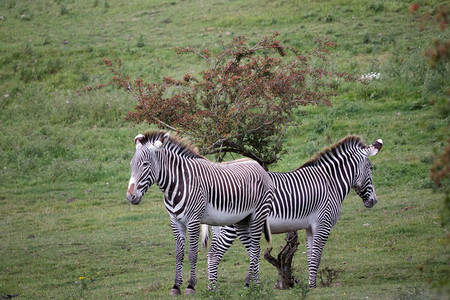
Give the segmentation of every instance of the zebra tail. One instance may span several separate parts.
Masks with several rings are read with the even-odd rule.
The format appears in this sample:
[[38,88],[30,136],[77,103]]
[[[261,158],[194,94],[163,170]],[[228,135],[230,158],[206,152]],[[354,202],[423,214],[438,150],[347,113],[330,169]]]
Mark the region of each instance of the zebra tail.
[[201,237],[202,247],[206,249],[208,244],[209,236],[210,232],[209,231],[209,226],[206,224],[201,224]]
[[269,222],[266,218],[264,225],[264,235],[266,240],[269,244],[270,245],[272,237],[271,231],[269,223]]

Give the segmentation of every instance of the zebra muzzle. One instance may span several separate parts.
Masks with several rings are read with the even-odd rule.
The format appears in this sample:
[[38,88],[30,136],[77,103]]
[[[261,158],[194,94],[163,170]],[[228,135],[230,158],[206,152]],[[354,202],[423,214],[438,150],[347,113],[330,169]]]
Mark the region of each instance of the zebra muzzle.
[[127,193],[127,199],[131,204],[136,205],[140,203],[141,199],[142,198],[135,195],[132,195]]
[[377,202],[377,198],[375,197],[371,197],[366,201],[364,201],[364,206],[367,208],[372,208]]
[[137,196],[135,193],[135,184],[133,183],[131,183],[127,191],[126,197],[128,201],[132,204],[136,205],[140,203],[142,197]]

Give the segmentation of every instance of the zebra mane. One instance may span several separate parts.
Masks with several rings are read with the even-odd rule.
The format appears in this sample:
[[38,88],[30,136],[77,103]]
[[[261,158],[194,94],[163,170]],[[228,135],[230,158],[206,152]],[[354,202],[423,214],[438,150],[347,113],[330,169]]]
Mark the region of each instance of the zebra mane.
[[360,137],[355,135],[351,135],[344,138],[338,142],[329,147],[325,148],[325,149],[318,153],[311,159],[298,168],[298,169],[310,166],[315,166],[319,165],[325,155],[332,154],[336,153],[337,149],[344,150],[344,152],[349,152],[350,149],[367,147]]
[[[197,148],[190,142],[171,133],[167,142],[164,147],[165,148],[182,156],[190,158],[200,158],[204,159],[204,157],[200,155]],[[155,131],[151,132],[146,132],[142,141],[142,144],[152,143],[164,137],[167,132],[163,131]]]

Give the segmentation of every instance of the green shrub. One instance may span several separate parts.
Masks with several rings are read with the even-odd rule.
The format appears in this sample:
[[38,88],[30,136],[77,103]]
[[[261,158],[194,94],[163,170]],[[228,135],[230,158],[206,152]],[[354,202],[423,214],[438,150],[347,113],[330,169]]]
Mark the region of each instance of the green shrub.
[[69,15],[70,13],[69,9],[63,4],[61,4],[60,10],[60,14],[61,16],[65,15]]
[[384,9],[384,4],[383,2],[375,1],[377,2],[372,2],[368,5],[368,9],[373,11],[376,12],[382,12]]

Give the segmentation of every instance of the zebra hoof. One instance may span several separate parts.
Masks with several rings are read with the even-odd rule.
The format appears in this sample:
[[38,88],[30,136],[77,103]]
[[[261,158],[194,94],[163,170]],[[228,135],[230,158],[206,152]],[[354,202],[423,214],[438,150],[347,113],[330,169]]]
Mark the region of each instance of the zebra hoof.
[[191,288],[186,288],[185,293],[187,295],[191,295],[195,294],[195,289]]
[[170,294],[170,295],[175,296],[179,295],[181,294],[180,290],[176,288],[172,288]]

